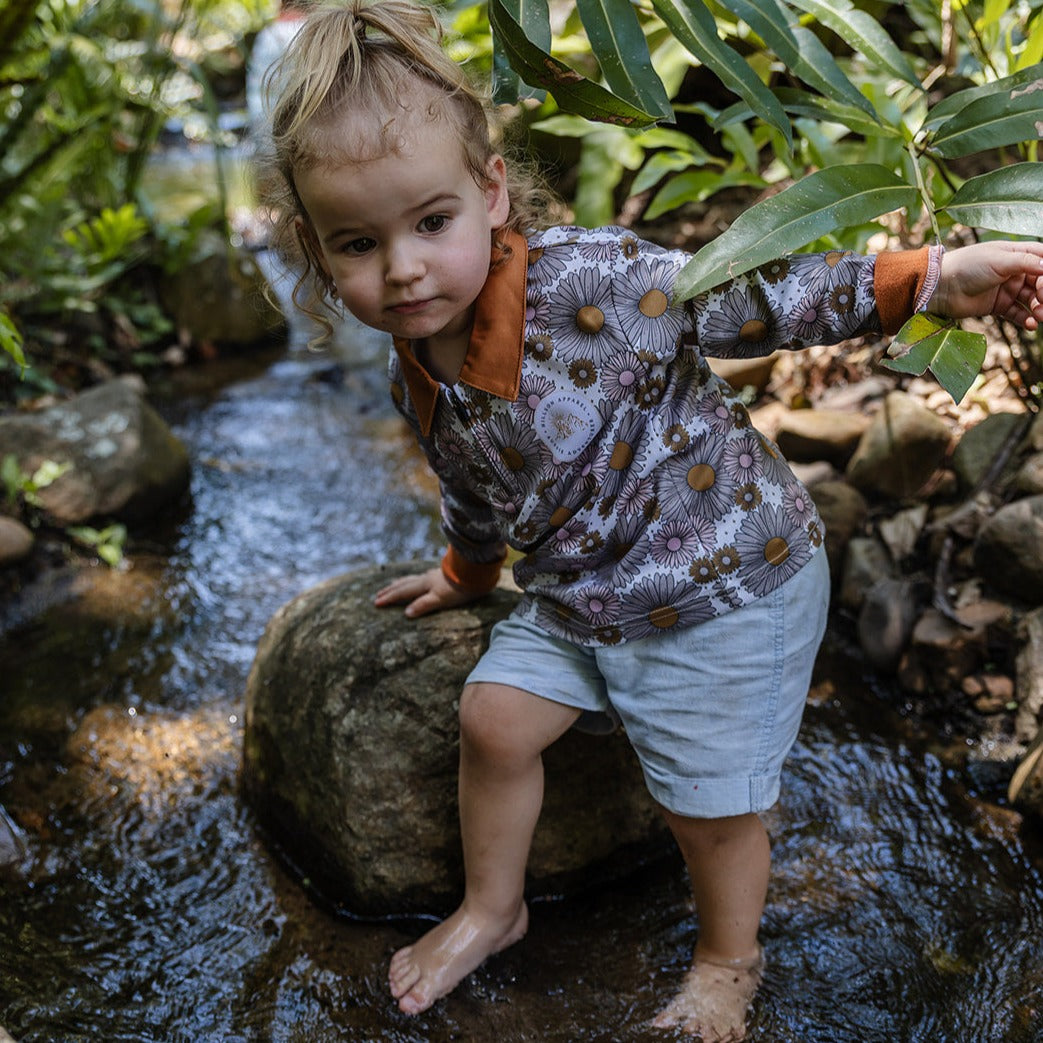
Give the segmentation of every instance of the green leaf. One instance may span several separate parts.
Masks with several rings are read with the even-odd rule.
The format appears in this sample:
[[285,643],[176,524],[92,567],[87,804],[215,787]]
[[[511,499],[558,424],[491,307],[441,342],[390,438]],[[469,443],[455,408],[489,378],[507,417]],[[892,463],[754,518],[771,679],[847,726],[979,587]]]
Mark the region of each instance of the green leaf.
[[876,115],[872,105],[851,82],[819,39],[807,29],[790,24],[794,16],[776,0],[727,0],[727,7],[746,21],[791,72],[808,85],[827,97],[846,102],[862,109],[870,115]]
[[959,110],[953,117],[937,127],[928,142],[929,149],[945,158],[957,158],[1001,147],[1039,139],[1043,134],[1043,78],[1029,84],[979,98]]
[[[551,49],[552,35],[547,0],[503,0],[504,4],[522,30],[525,37],[538,47],[547,51]],[[519,98],[518,77],[511,67],[498,39],[494,34],[493,45],[493,98],[497,104],[512,104]]]
[[1009,234],[1043,238],[1043,164],[1036,162],[1024,162],[1000,168],[970,179],[962,185],[943,209],[954,220],[971,228],[985,228]]
[[808,175],[786,190],[757,204],[739,216],[728,230],[698,251],[678,276],[674,291],[676,300],[685,300],[780,256],[795,250],[838,228],[858,225],[898,208],[914,206],[918,198],[916,190],[883,166],[872,164],[853,164],[828,168]]
[[1011,92],[1039,82],[1043,80],[1043,63],[1037,63],[1009,76],[990,83],[973,87],[954,93],[931,108],[924,123],[924,128],[929,129],[940,125],[950,119],[973,102],[996,95],[1006,95]]
[[23,377],[27,364],[23,346],[23,339],[21,333],[11,320],[4,312],[0,311],[0,348],[10,356],[19,368],[19,372]]
[[642,28],[630,0],[577,0],[577,8],[605,80],[614,94],[629,101],[637,107],[664,119],[672,117],[672,109],[664,87],[652,66],[651,58]]
[[490,0],[489,7],[490,22],[498,43],[514,69],[527,84],[548,90],[562,108],[598,121],[626,126],[644,126],[655,122],[657,117],[634,106],[584,77],[527,39],[522,28],[507,8],[504,0]]
[[902,140],[902,133],[897,127],[868,114],[861,108],[828,98],[823,98],[797,88],[776,88],[775,93],[786,112],[795,117],[804,117],[823,122],[834,123],[847,127],[850,131],[868,138],[882,137]]
[[653,8],[679,42],[708,69],[718,77],[726,88],[742,98],[759,117],[777,129],[784,137],[788,148],[792,149],[793,141],[790,122],[775,96],[759,79],[740,55],[719,38],[715,18],[700,0],[653,0]]
[[793,5],[813,15],[819,23],[831,30],[880,69],[893,75],[922,90],[919,78],[906,57],[879,23],[867,12],[856,9],[850,0],[789,0]]
[[949,320],[921,312],[912,317],[898,332],[888,348],[889,358],[881,360],[884,366],[897,372],[919,375],[929,370],[958,404],[973,384],[985,359],[987,341],[984,335],[963,330]]
[[688,202],[701,202],[723,189],[739,185],[761,187],[764,183],[762,178],[755,174],[737,172],[729,173],[707,170],[685,171],[669,180],[653,199],[643,215],[644,220],[651,220]]

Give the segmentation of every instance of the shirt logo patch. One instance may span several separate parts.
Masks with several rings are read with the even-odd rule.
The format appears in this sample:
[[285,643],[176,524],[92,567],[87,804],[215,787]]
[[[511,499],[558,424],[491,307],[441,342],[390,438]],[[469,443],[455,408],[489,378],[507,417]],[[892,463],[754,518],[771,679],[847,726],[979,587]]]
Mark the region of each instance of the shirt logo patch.
[[597,432],[600,418],[593,406],[582,396],[570,391],[558,390],[541,400],[534,412],[534,425],[537,435],[552,452],[556,460],[570,463],[591,443]]

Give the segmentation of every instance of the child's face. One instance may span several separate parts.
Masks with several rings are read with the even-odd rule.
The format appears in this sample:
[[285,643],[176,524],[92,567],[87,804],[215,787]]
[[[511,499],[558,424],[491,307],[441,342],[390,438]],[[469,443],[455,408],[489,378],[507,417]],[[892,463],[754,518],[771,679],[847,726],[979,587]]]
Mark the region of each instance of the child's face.
[[322,166],[303,171],[296,179],[297,190],[312,224],[322,262],[347,309],[366,325],[411,340],[427,339],[429,350],[437,350],[439,339],[458,341],[469,336],[474,302],[488,277],[492,231],[505,224],[509,206],[502,158],[495,156],[488,164],[489,186],[482,189],[467,170],[461,144],[443,123],[415,119],[401,148],[380,158],[336,167]]

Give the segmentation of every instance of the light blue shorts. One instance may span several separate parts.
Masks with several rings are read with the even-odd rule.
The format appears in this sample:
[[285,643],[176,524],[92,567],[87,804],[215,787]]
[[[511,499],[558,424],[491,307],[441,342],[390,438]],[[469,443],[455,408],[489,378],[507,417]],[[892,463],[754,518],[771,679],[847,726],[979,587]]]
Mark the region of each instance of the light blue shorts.
[[816,655],[825,628],[829,597],[827,556],[820,549],[806,566],[773,592],[750,605],[676,633],[597,648],[570,644],[513,615],[493,626],[489,648],[466,680],[509,685],[583,711],[577,727],[605,732],[621,724],[638,755],[651,796],[666,808],[684,816],[713,818],[766,810],[778,800],[782,765],[797,737]]

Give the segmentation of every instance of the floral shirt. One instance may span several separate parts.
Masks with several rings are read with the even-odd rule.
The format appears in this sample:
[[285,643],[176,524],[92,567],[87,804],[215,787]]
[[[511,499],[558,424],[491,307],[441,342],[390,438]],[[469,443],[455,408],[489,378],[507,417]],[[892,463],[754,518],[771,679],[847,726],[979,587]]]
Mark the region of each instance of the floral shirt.
[[728,384],[711,371],[704,356],[749,357],[896,328],[912,313],[928,279],[927,251],[874,257],[842,252],[788,256],[676,306],[672,301],[674,281],[690,255],[642,241],[624,229],[557,227],[524,238],[512,233],[478,301],[468,356],[453,387],[436,383],[416,359],[408,342],[396,341],[389,368],[394,403],[412,426],[441,484],[443,524],[450,546],[443,568],[452,580],[477,589],[493,585],[508,545],[521,552],[513,573],[524,594],[519,611],[555,636],[589,646],[612,644],[700,623],[764,596],[799,571],[823,540],[823,529],[813,502],[771,441],[752,428],[748,411]]

